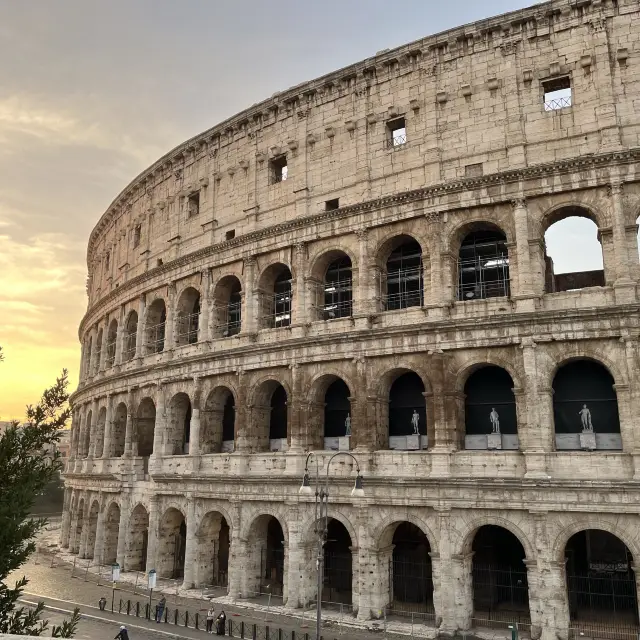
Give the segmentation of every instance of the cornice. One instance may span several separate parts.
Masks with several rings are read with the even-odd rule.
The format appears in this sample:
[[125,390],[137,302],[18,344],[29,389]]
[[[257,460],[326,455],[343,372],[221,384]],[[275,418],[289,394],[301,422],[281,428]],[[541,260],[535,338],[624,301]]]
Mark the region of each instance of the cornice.
[[[484,189],[498,185],[517,184],[531,179],[569,173],[573,171],[582,171],[586,169],[628,164],[640,161],[640,148],[631,148],[623,151],[580,157],[491,174],[475,178],[465,178],[418,189],[406,191],[329,211],[325,211],[294,219],[250,232],[232,239],[208,246],[151,269],[129,280],[107,294],[87,310],[80,324],[79,335],[83,334],[87,319],[106,307],[117,298],[121,298],[129,290],[146,282],[152,281],[163,274],[171,272],[192,262],[218,254],[222,251],[272,237],[319,223],[347,218],[355,215],[383,209],[387,207],[432,200],[440,196]],[[447,208],[448,212],[460,206],[451,204]],[[237,260],[248,257],[239,251]],[[512,195],[505,194],[505,200],[513,200]],[[603,178],[602,185],[608,185],[609,181]]]
[[247,123],[259,121],[263,115],[283,109],[288,113],[296,108],[303,118],[312,97],[334,87],[342,87],[359,94],[371,81],[378,71],[382,73],[397,65],[412,65],[414,61],[427,57],[431,60],[434,74],[441,64],[464,55],[474,55],[473,43],[477,41],[496,48],[500,47],[508,52],[522,40],[531,40],[537,37],[539,27],[543,36],[554,30],[556,23],[577,20],[576,24],[584,25],[591,12],[600,14],[611,9],[612,3],[605,0],[552,0],[526,8],[455,27],[379,53],[374,56],[277,93],[178,145],[133,179],[114,199],[91,232],[87,256],[92,254],[93,246],[103,228],[109,224],[119,208],[127,203],[136,189],[163,167],[170,166],[175,173],[174,163],[192,155],[203,145],[207,145],[217,138],[229,137],[238,131],[248,131]]

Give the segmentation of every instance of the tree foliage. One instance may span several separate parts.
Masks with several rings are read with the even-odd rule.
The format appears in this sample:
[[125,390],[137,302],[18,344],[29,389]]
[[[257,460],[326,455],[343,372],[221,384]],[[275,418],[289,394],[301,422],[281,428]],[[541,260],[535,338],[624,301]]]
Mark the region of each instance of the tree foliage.
[[[18,606],[19,600],[28,581],[23,577],[12,587],[7,584],[8,576],[26,562],[35,549],[35,536],[46,524],[46,519],[29,517],[35,498],[57,475],[62,467],[56,445],[60,437],[60,432],[70,417],[67,370],[64,370],[53,386],[45,390],[39,403],[34,406],[28,406],[26,411],[27,423],[20,426],[14,422],[0,437],[0,471],[2,479],[0,483],[0,634],[41,635],[48,627],[48,621],[40,619],[44,606],[41,602],[34,609]],[[77,608],[71,619],[51,629],[52,637],[72,637],[79,620],[79,613]]]

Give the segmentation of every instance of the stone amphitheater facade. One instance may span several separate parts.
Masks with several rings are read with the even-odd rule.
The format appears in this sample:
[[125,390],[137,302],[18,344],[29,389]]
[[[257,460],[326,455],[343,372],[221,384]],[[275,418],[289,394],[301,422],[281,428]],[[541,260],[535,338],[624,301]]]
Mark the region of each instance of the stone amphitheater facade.
[[[185,587],[213,585],[242,600],[269,593],[294,610],[316,599],[314,498],[298,494],[309,451],[312,480],[317,466],[330,481],[324,600],[338,603],[361,619],[414,612],[443,634],[517,619],[532,637],[565,637],[595,613],[617,624],[637,625],[636,559],[640,557],[640,437],[639,270],[636,221],[640,210],[640,3],[636,0],[556,0],[425,38],[281,92],[180,145],[143,172],[116,198],[92,231],[88,247],[88,309],[81,323],[82,373],[73,404],[71,460],[67,463],[62,543],[79,556],[183,580]],[[583,216],[597,224],[604,270],[555,275],[543,238],[548,226],[568,216]],[[351,497],[356,460],[364,480],[365,498]],[[585,603],[584,593],[600,580],[603,598]],[[603,595],[612,584],[626,588],[623,601]]]

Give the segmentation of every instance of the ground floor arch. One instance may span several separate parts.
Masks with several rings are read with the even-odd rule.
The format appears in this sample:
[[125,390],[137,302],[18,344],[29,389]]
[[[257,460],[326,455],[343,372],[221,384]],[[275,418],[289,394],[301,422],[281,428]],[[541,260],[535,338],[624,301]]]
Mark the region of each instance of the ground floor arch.
[[85,505],[84,499],[80,499],[75,514],[75,526],[72,532],[72,543],[70,546],[71,553],[78,553],[80,548],[82,533],[84,527]]
[[100,507],[98,502],[94,501],[91,506],[86,524],[87,530],[84,557],[89,558],[94,558],[97,534],[99,513],[100,511]]
[[217,511],[211,511],[204,516],[200,524],[197,534],[197,571],[195,577],[196,586],[213,586],[226,588],[228,584],[229,558],[231,537],[229,524],[223,514]]
[[479,621],[492,622],[497,621],[530,623],[529,596],[525,551],[523,545],[513,533],[502,527],[494,525],[483,525],[475,533],[471,549],[473,553],[472,562],[473,617]]
[[260,594],[269,594],[279,597],[283,597],[285,590],[286,569],[285,564],[285,537],[283,528],[279,520],[275,516],[265,514],[257,517],[252,523],[247,540],[247,597],[254,597]]
[[327,525],[327,535],[324,550],[323,584],[322,601],[331,604],[353,605],[353,575],[352,542],[350,534],[344,524],[337,519],[329,518]]
[[184,578],[187,527],[184,514],[176,508],[168,508],[161,518],[158,534],[158,542],[156,558],[156,567],[159,577],[178,579]]
[[638,601],[632,554],[623,541],[609,532],[599,529],[590,529],[577,532],[568,540],[565,549],[566,582],[570,621],[575,625],[595,623],[616,623],[616,626],[624,625],[637,626],[639,621],[638,614]]
[[116,563],[119,532],[120,518],[120,508],[117,503],[112,503],[107,510],[105,519],[104,540],[102,563],[107,564],[111,564]]
[[147,510],[142,504],[138,504],[132,511],[129,521],[129,525],[128,538],[125,550],[125,570],[146,571],[147,555],[149,531],[149,515]]

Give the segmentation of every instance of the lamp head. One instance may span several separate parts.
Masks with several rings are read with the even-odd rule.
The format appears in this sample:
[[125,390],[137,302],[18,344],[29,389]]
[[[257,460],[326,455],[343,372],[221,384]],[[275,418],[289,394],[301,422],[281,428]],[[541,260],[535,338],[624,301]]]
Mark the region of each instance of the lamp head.
[[363,481],[362,477],[358,472],[355,482],[353,490],[352,488],[351,496],[355,498],[365,498],[365,493],[363,487]]
[[302,484],[299,490],[299,495],[312,495],[313,492],[310,484],[310,480],[309,476],[308,471],[305,471]]

